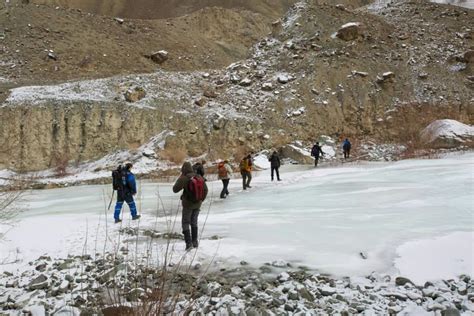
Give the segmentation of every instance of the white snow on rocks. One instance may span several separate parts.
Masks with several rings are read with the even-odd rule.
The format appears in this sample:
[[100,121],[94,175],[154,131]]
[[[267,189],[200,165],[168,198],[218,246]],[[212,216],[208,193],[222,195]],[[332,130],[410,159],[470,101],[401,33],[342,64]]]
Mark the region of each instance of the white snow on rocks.
[[439,142],[441,146],[442,145],[449,145],[450,142],[459,143],[470,140],[472,141],[474,138],[474,126],[464,124],[455,120],[447,119],[443,120],[437,120],[428,125],[421,133],[421,138],[424,142],[429,143]]

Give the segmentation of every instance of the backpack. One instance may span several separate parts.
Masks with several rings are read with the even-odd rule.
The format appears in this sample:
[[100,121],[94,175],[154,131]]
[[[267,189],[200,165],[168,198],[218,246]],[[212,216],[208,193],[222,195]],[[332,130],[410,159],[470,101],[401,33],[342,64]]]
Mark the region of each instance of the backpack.
[[221,178],[227,178],[228,174],[228,172],[226,168],[224,163],[219,163],[218,168],[218,177]]
[[185,188],[186,195],[188,200],[194,203],[201,202],[205,199],[204,192],[204,188],[205,182],[203,177],[194,175],[189,180]]
[[122,167],[120,164],[117,169],[112,171],[112,180],[113,190],[123,190],[123,180],[122,182],[123,172]]

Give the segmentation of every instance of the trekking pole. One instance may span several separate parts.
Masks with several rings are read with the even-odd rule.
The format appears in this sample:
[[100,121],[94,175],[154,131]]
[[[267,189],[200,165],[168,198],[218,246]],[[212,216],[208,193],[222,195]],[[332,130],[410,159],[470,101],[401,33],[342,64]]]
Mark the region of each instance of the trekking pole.
[[114,189],[113,192],[111,199],[109,203],[107,211],[108,209],[109,211],[112,203],[115,191]]

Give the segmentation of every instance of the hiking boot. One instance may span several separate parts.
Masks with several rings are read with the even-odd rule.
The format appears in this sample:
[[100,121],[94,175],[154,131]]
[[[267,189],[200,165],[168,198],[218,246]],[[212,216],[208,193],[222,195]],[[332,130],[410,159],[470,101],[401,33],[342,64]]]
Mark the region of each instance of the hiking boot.
[[249,185],[247,185],[247,188],[253,188]]
[[120,219],[115,219],[115,223],[119,223],[123,221]]
[[187,231],[183,231],[184,238],[186,246],[185,250],[187,251],[193,248],[193,245],[191,241],[191,233],[188,229]]
[[141,215],[135,215],[137,216],[133,216],[132,219],[132,220],[136,220],[141,218]]
[[194,248],[198,248],[198,227],[191,227],[192,241],[192,245]]

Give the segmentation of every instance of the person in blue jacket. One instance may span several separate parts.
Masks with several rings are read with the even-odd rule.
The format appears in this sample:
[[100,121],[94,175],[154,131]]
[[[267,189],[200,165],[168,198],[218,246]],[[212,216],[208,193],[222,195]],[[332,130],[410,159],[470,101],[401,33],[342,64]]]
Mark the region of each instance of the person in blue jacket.
[[350,155],[351,145],[350,141],[346,138],[343,143],[343,149],[344,159],[349,158]]
[[121,177],[122,180],[120,188],[117,191],[117,202],[116,202],[114,215],[115,223],[121,222],[120,215],[121,211],[124,201],[127,203],[130,209],[132,220],[136,220],[140,218],[140,215],[137,215],[136,205],[134,201],[133,196],[137,193],[135,175],[131,172],[132,164],[128,162],[122,170]]

